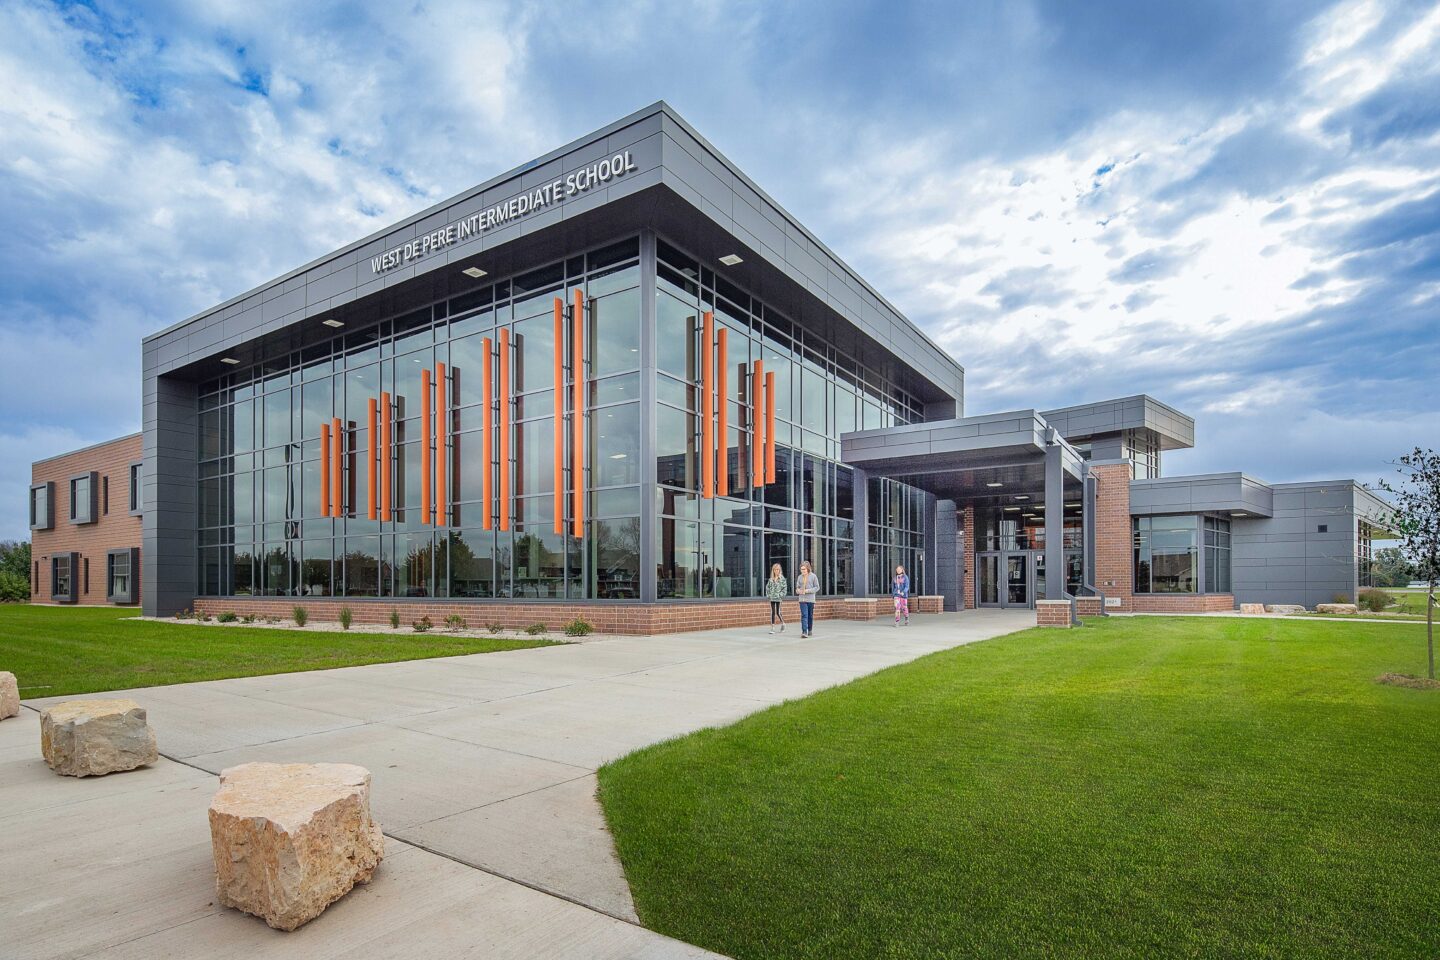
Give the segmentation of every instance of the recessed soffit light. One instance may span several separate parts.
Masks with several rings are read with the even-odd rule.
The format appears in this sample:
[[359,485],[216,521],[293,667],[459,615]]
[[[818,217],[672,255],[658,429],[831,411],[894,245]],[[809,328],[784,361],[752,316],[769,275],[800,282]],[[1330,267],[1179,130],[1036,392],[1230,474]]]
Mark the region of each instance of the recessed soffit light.
[[1007,506],[1003,508],[1005,512],[1018,512],[1022,509],[1017,506]]
[[335,328],[340,328],[345,326],[345,322],[332,318],[323,320],[322,323],[328,327]]
[[464,269],[462,273],[473,278],[480,278],[488,274],[485,270],[473,266]]
[[230,365],[237,365],[241,362],[238,359],[229,357],[220,357],[220,362]]
[[1003,482],[987,482],[985,486],[992,488],[998,488],[1003,486]]
[[741,257],[732,253],[719,258],[719,261],[726,266],[734,266],[743,262]]
[[1015,495],[1014,499],[1018,501],[1026,501],[1030,500],[1030,495]]

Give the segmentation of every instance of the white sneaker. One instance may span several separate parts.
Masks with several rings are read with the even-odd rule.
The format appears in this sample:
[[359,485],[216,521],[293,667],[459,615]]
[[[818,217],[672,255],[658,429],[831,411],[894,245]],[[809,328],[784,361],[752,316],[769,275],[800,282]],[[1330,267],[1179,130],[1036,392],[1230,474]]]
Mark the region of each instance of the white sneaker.
[[772,635],[776,632],[773,626],[772,628],[769,628],[768,633]]
[[782,632],[783,633],[785,629],[785,625],[782,623],[780,626],[780,632]]

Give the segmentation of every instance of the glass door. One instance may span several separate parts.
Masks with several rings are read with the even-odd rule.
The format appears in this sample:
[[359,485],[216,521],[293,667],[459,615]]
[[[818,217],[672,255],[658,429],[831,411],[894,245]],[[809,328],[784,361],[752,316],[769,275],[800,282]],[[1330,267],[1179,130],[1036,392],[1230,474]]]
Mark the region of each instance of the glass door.
[[1001,599],[999,587],[999,556],[994,554],[982,554],[977,557],[978,575],[978,601],[980,605],[997,605],[1001,603]]
[[1030,558],[1027,552],[1005,554],[1006,588],[1005,599],[1003,605],[1007,607],[1030,607],[1030,581],[1029,572]]

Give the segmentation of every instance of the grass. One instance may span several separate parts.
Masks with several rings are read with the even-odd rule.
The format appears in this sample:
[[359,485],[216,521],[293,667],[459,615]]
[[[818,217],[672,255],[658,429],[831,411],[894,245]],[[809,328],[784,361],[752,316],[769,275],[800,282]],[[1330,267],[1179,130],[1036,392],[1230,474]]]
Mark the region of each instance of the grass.
[[407,660],[548,646],[550,640],[474,638],[429,634],[307,631],[129,620],[135,611],[112,608],[70,608],[0,604],[0,668],[16,674],[22,697],[39,697]]
[[1440,878],[1440,693],[1380,685],[1380,673],[1424,673],[1424,630],[1407,626],[1309,621],[1112,618],[1074,630],[1033,630],[933,655],[747,718],[639,751],[600,770],[601,797],[643,922],[656,930],[737,958],[1168,957],[1433,957],[1440,954],[1433,899]]

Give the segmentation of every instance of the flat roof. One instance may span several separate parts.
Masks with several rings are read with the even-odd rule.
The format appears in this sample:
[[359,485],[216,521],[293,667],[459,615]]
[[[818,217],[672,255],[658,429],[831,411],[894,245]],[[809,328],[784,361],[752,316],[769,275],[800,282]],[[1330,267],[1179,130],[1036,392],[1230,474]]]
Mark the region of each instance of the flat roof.
[[137,432],[94,443],[43,458],[32,461],[32,467],[54,460],[116,444],[128,440],[139,438],[143,436],[143,430]]
[[1078,440],[1102,434],[1132,429],[1151,429],[1160,437],[1162,450],[1193,448],[1195,437],[1195,422],[1193,418],[1147,394],[1138,394],[1126,397],[1079,404],[1041,412],[1042,416],[1069,440]]
[[[327,315],[345,305],[418,280],[453,283],[462,266],[482,262],[499,248],[548,233],[584,236],[584,224],[602,221],[612,208],[634,218],[656,215],[655,190],[682,201],[700,231],[724,231],[727,246],[743,248],[745,263],[730,270],[741,286],[763,287],[766,280],[787,279],[890,353],[893,363],[913,372],[934,401],[948,396],[963,404],[964,368],[691,127],[662,100],[576,140],[143,339],[145,377],[167,373],[309,320]],[[455,242],[392,269],[375,271],[371,258],[541,188],[618,153],[628,152],[633,166],[604,183]]]

